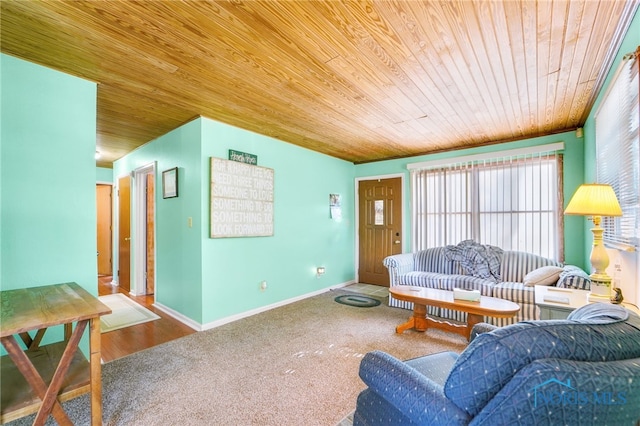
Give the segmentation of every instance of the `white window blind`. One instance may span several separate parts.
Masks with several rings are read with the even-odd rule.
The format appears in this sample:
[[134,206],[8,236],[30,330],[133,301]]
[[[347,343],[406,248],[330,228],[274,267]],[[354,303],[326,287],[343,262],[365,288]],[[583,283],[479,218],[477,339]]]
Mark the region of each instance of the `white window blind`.
[[595,118],[597,167],[596,166],[597,182],[612,185],[623,211],[622,217],[615,218],[607,217],[603,218],[604,238],[605,244],[625,249],[640,247],[640,121],[639,98],[640,89],[638,59],[637,52],[625,57],[602,101]]
[[466,239],[472,239],[482,244],[494,245],[506,250],[525,251],[560,260],[562,256],[562,223],[558,206],[562,206],[561,176],[562,156],[554,152],[544,152],[446,165],[428,169],[412,169],[412,210],[413,250],[458,243]]

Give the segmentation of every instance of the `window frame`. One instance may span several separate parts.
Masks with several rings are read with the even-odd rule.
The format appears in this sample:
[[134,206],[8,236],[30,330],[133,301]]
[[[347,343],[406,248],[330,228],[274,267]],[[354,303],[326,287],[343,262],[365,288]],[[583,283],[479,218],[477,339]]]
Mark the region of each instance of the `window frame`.
[[623,212],[622,217],[603,217],[602,225],[604,229],[603,240],[606,246],[627,251],[634,251],[640,249],[640,59],[640,45],[634,53],[626,55],[616,71],[595,115],[596,181],[613,187]]
[[[511,241],[506,245],[504,236],[498,244],[483,240],[481,217],[491,213],[481,209],[480,178],[481,173],[496,173],[489,179],[498,179],[500,175],[509,175],[523,173],[524,168],[547,167],[541,163],[547,161],[554,165],[551,170],[556,176],[544,175],[551,178],[558,190],[556,196],[553,190],[545,195],[545,202],[552,203],[539,211],[532,212],[534,216],[550,209],[547,213],[547,220],[552,220],[554,229],[548,234],[551,239],[545,246],[540,242],[537,246],[540,255],[555,258],[560,261],[564,259],[563,228],[563,217],[562,213],[563,201],[563,160],[562,151],[565,145],[560,143],[509,151],[495,152],[491,154],[493,158],[483,154],[483,158],[472,156],[443,161],[411,164],[407,166],[411,170],[412,226],[413,230],[412,247],[413,251],[440,245],[455,244],[464,239],[473,239],[479,243],[497,245],[507,250],[520,244]],[[465,215],[464,225],[460,225],[455,229],[450,224],[452,218],[451,207],[446,200],[447,196],[442,194],[457,194],[456,201],[461,202],[466,210],[462,212],[454,210],[456,216]],[[525,212],[519,208],[503,210],[491,220],[498,220],[498,216],[503,215],[510,224]],[[465,183],[459,188],[452,188],[452,175],[461,175],[459,181]],[[514,206],[513,202],[503,199],[501,208],[506,207],[505,203]],[[461,194],[465,190],[471,189],[471,193]],[[517,188],[511,188],[510,194],[514,193]],[[536,242],[528,241],[533,248]],[[500,193],[496,191],[495,196],[500,198]],[[430,209],[425,207],[426,203],[430,203]],[[431,172],[432,177],[423,177]],[[523,234],[527,232],[525,226],[522,230]],[[425,198],[420,192],[428,194]]]

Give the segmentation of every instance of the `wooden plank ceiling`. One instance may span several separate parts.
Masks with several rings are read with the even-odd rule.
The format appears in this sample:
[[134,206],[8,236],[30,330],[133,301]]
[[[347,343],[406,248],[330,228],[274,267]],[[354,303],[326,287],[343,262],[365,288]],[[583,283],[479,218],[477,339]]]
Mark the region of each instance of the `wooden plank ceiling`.
[[98,82],[97,149],[104,155],[97,165],[107,167],[116,159],[199,115],[357,163],[407,156],[545,135],[582,127],[639,0],[630,1],[384,1],[21,1],[1,0],[1,49],[4,53]]

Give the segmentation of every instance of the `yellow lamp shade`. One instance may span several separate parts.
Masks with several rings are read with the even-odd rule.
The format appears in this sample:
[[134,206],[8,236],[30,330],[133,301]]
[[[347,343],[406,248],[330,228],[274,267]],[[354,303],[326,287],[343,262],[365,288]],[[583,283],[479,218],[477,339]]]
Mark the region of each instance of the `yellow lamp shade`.
[[568,215],[601,216],[622,216],[622,211],[614,191],[610,185],[602,184],[583,184],[578,189],[570,201],[564,213]]

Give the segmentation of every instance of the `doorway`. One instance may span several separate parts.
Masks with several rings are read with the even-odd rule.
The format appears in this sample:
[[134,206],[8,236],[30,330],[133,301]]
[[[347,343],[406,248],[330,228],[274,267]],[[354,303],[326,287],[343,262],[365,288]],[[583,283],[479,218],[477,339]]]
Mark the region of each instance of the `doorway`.
[[135,280],[133,294],[138,295],[155,295],[155,260],[155,182],[156,177],[155,168],[155,162],[135,170],[133,174],[135,183],[134,201],[135,205],[135,223],[134,262]]
[[357,181],[358,205],[358,282],[372,284],[389,287],[389,277],[387,269],[382,263],[385,257],[402,253],[403,219],[403,205],[402,198],[403,176],[380,178]]
[[117,238],[118,250],[117,258],[119,263],[117,272],[113,271],[118,277],[118,286],[109,284],[107,277],[99,277],[98,282],[98,292],[100,296],[118,293],[125,294],[129,299],[159,315],[161,320],[141,324],[102,334],[101,341],[103,361],[108,361],[194,333],[194,329],[155,307],[155,237],[156,185],[155,162],[118,179],[118,187],[115,195],[118,205],[113,216],[118,218],[117,233],[113,238]]

